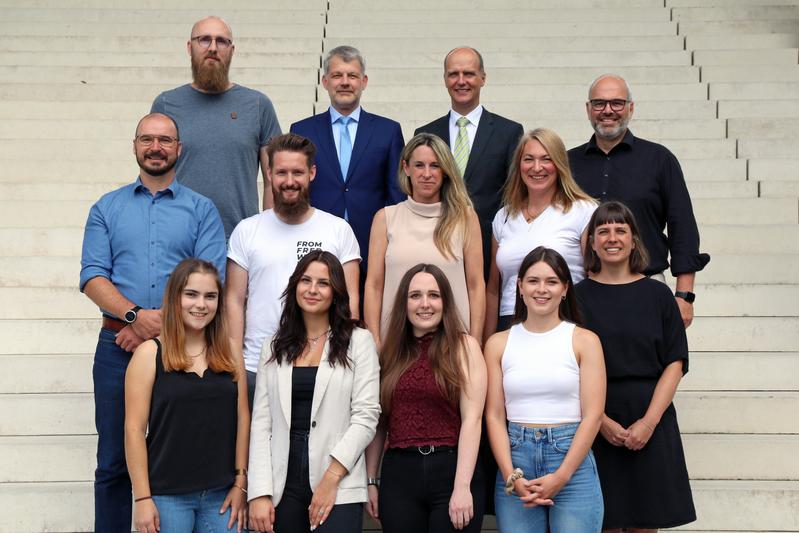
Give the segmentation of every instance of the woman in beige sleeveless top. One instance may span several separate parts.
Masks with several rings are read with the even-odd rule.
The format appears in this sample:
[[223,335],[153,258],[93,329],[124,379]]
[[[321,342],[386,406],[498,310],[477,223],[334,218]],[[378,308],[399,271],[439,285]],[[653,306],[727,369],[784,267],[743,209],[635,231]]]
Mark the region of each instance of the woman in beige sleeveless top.
[[365,285],[364,308],[364,319],[379,345],[381,332],[385,330],[387,316],[394,300],[400,279],[408,269],[420,263],[436,264],[445,273],[452,287],[458,312],[470,334],[477,339],[481,338],[485,308],[485,286],[482,269],[483,261],[479,222],[457,166],[447,145],[435,135],[423,133],[415,136],[404,146],[398,176],[401,188],[409,196],[405,202],[379,210],[375,215],[370,234],[368,271]]

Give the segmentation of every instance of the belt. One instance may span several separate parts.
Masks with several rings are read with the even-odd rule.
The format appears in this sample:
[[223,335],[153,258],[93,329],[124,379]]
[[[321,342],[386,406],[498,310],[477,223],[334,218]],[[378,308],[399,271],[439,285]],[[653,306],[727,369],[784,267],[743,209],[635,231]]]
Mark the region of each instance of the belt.
[[423,446],[415,446],[404,448],[391,448],[391,450],[407,453],[418,453],[426,456],[435,453],[441,453],[455,451],[458,447],[447,445],[425,445]]
[[120,320],[111,317],[103,316],[102,321],[102,328],[111,330],[119,332],[128,325],[128,324]]

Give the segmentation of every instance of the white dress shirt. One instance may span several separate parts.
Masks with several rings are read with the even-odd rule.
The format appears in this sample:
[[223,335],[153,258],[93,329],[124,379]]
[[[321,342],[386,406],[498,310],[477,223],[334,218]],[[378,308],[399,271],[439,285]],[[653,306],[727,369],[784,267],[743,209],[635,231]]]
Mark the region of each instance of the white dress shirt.
[[450,111],[449,122],[449,129],[450,137],[449,142],[451,151],[454,155],[455,149],[455,144],[459,130],[457,125],[457,121],[461,116],[465,116],[469,120],[469,124],[466,125],[466,129],[468,136],[469,146],[470,152],[472,148],[483,109],[483,105],[478,105],[476,108],[466,115],[462,115],[452,110]]

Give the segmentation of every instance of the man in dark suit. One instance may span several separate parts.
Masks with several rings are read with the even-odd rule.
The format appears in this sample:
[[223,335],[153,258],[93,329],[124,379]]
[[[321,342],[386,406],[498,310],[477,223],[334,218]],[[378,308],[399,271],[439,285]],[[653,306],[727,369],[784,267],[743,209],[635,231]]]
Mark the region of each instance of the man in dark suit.
[[366,274],[370,228],[375,213],[384,206],[395,204],[405,199],[397,180],[399,161],[404,142],[400,125],[395,121],[367,112],[360,107],[360,98],[369,81],[365,73],[365,60],[357,49],[349,46],[340,46],[331,50],[324,59],[322,84],[329,93],[331,104],[327,111],[292,124],[290,131],[311,139],[317,147],[316,163],[317,175],[311,186],[311,205],[347,220],[355,233],[361,252],[361,295]]
[[502,189],[506,180],[512,155],[523,132],[522,125],[490,112],[480,104],[480,92],[486,81],[486,75],[481,54],[472,47],[455,48],[446,55],[444,63],[444,80],[451,99],[451,111],[446,115],[417,129],[415,133],[432,133],[442,138],[451,148],[462,174],[480,221],[483,244],[484,272],[487,279],[490,263],[491,223],[501,204]]

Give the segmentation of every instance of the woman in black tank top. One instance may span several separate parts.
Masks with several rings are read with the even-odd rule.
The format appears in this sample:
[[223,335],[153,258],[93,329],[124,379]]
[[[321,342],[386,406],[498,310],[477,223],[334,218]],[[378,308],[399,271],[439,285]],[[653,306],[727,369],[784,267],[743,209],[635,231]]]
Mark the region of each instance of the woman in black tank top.
[[126,457],[135,498],[134,519],[136,528],[142,533],[227,532],[235,523],[239,532],[246,527],[247,451],[249,436],[249,416],[243,360],[239,348],[231,345],[225,323],[220,275],[211,263],[190,257],[176,266],[166,286],[161,313],[162,324],[160,337],[142,343],[134,353],[126,374],[125,395],[126,412],[125,427]]

